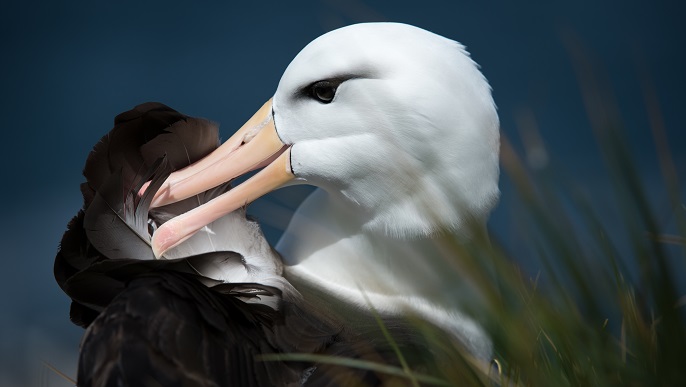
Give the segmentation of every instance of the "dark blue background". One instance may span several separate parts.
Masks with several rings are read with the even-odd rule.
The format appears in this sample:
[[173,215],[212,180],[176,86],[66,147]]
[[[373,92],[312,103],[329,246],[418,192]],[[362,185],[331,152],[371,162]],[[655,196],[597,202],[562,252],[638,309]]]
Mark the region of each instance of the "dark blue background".
[[[669,215],[645,107],[644,80],[654,84],[678,171],[684,176],[686,135],[682,121],[686,80],[686,31],[683,26],[684,8],[675,1],[575,1],[553,5],[546,1],[347,1],[257,2],[253,5],[215,1],[174,2],[164,1],[75,1],[61,3],[30,1],[0,6],[0,116],[2,143],[2,266],[0,287],[0,385],[68,385],[40,365],[44,360],[73,376],[81,330],[68,322],[68,300],[52,278],[52,261],[66,223],[82,204],[78,188],[84,161],[93,144],[111,128],[114,115],[149,99],[162,102],[185,113],[219,121],[225,139],[273,94],[284,68],[304,45],[326,31],[351,23],[367,21],[398,21],[415,25],[465,43],[491,83],[505,134],[516,140],[521,128],[537,126],[553,161],[564,167],[564,178],[602,193],[608,187],[581,94],[576,70],[581,67],[579,57],[592,62],[606,90],[615,97],[624,128],[657,211]],[[297,187],[254,205],[251,211],[263,220],[269,237],[273,242],[287,222],[289,211],[308,190]],[[505,184],[503,199],[490,225],[507,243],[516,222],[512,190]]]

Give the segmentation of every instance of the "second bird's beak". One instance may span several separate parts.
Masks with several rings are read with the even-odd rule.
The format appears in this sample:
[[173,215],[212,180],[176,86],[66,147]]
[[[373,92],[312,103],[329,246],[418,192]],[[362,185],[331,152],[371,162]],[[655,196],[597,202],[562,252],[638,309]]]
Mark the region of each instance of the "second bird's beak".
[[152,248],[156,257],[160,257],[167,251],[187,239],[200,229],[227,214],[284,185],[294,178],[290,164],[290,147],[281,141],[276,131],[272,111],[272,100],[270,99],[230,138],[213,152],[201,160],[172,174],[156,194],[151,207],[158,207],[188,198],[229,181],[247,172],[263,167],[263,169],[243,183],[206,203],[172,219],[160,226],[152,237]]

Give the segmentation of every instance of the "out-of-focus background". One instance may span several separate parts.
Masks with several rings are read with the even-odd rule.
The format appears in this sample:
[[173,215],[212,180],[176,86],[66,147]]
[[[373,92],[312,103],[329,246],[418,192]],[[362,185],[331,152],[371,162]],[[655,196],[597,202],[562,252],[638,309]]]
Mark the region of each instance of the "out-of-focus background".
[[[533,170],[556,164],[551,170],[587,191],[600,202],[613,199],[604,195],[609,185],[580,88],[592,67],[604,99],[611,94],[636,163],[658,218],[669,225],[671,209],[668,204],[654,145],[649,111],[658,105],[679,176],[683,179],[686,171],[686,131],[682,120],[686,98],[686,28],[683,23],[686,7],[675,1],[576,1],[553,5],[545,1],[385,1],[339,0],[288,2],[202,2],[136,1],[98,2],[81,0],[66,2],[28,1],[2,5],[0,13],[0,118],[4,148],[1,153],[3,219],[1,237],[0,326],[0,386],[69,385],[42,364],[46,361],[74,378],[81,329],[68,322],[69,299],[61,292],[52,275],[53,258],[67,223],[80,207],[81,168],[92,146],[112,127],[113,116],[144,101],[160,101],[186,114],[209,118],[221,124],[222,138],[227,139],[275,90],[283,70],[303,46],[324,32],[356,22],[397,21],[415,25],[464,43],[492,85],[505,135],[520,149],[526,149],[525,159]],[[288,220],[290,212],[310,189],[297,187],[275,193],[253,205],[250,211],[262,221],[268,238],[275,243]],[[502,199],[489,224],[494,234],[515,252],[526,250],[516,232],[517,214],[511,186],[504,176]],[[522,253],[521,261],[527,270],[537,271]]]

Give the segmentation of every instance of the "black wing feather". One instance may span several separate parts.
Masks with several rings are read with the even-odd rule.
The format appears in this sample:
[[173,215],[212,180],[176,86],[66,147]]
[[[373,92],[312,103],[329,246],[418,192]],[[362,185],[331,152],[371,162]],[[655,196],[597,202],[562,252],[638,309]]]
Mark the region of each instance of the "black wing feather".
[[90,326],[83,341],[78,378],[79,385],[90,386],[117,385],[206,386],[269,386],[299,384],[307,363],[263,362],[256,359],[256,355],[279,351],[265,337],[264,332],[280,319],[275,311],[260,304],[246,304],[232,297],[224,297],[180,273],[162,271],[135,278],[127,287]]

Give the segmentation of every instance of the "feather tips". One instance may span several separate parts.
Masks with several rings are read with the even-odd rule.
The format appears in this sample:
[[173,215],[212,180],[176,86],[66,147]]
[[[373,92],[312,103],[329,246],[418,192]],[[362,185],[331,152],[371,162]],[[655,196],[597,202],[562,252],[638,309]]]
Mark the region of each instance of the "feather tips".
[[[241,261],[236,253],[228,251],[193,258],[194,262],[141,263],[154,260],[150,244],[148,214],[153,195],[172,171],[186,166],[200,159],[216,148],[219,144],[218,129],[216,125],[206,120],[186,116],[162,104],[153,102],[140,105],[115,117],[115,127],[96,144],[88,157],[83,172],[87,181],[80,186],[85,206],[70,222],[60,244],[54,266],[55,278],[64,291],[73,299],[72,320],[79,325],[87,325],[93,318],[91,311],[101,311],[124,286],[130,277],[115,275],[124,268],[139,267],[126,274],[131,276],[153,270],[187,270],[200,277],[194,266],[212,265],[216,261]],[[156,210],[156,222],[161,223],[197,205],[198,199],[193,198],[172,208]],[[149,188],[140,198],[137,193],[146,181],[150,181]],[[220,194],[229,188],[225,185],[208,194]],[[205,277],[204,284],[212,285],[220,282]],[[123,260],[115,264],[110,260]]]
[[[139,178],[137,184],[124,188],[121,171],[111,175],[109,180],[105,181],[95,193],[93,199],[86,210],[83,224],[89,240],[96,249],[111,259],[118,259],[135,257],[139,259],[154,259],[150,246],[150,235],[148,231],[148,210],[154,194],[171,172],[167,166],[167,159],[163,157],[154,164],[149,172]],[[149,190],[139,199],[136,193],[148,179],[152,179]],[[116,243],[116,241],[125,241],[125,243]]]

